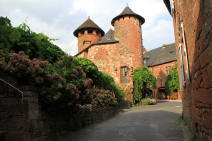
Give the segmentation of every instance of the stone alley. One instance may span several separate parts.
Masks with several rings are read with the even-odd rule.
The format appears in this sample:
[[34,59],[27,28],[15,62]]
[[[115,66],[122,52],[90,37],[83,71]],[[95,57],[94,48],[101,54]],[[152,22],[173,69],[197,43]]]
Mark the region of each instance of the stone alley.
[[184,141],[184,136],[183,129],[179,126],[178,120],[180,116],[182,111],[182,107],[181,102],[175,101],[160,101],[155,105],[150,105],[146,106],[134,107],[130,109],[125,109],[124,112],[119,113],[118,115],[106,121],[96,124],[89,126],[88,127],[63,137],[60,141]]

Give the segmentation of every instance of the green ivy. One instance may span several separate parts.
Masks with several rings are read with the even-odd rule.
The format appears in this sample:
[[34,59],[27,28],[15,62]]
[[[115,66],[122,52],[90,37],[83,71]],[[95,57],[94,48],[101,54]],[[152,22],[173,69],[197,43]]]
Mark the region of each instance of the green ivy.
[[171,71],[169,71],[165,84],[165,90],[168,95],[172,95],[173,92],[179,90],[180,87],[178,86],[180,86],[179,81],[179,77],[176,65]]
[[154,75],[149,70],[147,66],[143,66],[140,68],[135,69],[133,73],[134,89],[134,102],[135,104],[141,102],[139,101],[143,98],[145,93],[144,92],[148,89],[156,88],[156,79]]

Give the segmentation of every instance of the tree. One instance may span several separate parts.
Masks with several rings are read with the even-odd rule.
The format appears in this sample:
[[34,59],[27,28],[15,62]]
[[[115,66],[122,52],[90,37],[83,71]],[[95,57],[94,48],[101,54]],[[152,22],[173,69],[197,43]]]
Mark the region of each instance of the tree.
[[40,60],[44,60],[50,62],[50,63],[54,63],[60,60],[62,56],[66,55],[65,54],[59,47],[51,42],[54,39],[51,39],[42,33],[38,33],[32,32],[28,26],[24,23],[18,26],[19,27],[14,27],[12,26],[10,21],[8,18],[0,17],[0,57],[6,57],[7,60],[9,58],[9,54],[13,53],[17,53],[20,51],[24,51],[25,54],[31,59],[36,58]]
[[165,84],[165,90],[168,95],[170,95],[175,91],[179,90],[180,86],[179,88],[179,77],[176,65],[168,74]]
[[142,67],[135,69],[135,71],[133,73],[134,89],[134,102],[135,104],[140,102],[141,99],[145,97],[145,92],[150,89],[155,88],[156,88],[156,78],[149,70],[147,66],[142,66]]

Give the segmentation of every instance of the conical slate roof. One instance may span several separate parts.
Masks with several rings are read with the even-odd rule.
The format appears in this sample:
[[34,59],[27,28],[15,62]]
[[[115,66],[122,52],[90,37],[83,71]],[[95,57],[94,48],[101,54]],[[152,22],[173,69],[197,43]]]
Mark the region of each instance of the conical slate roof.
[[114,32],[111,28],[102,38],[99,42],[95,43],[98,44],[102,44],[111,43],[115,43],[119,41],[115,39],[114,34]]
[[122,11],[123,12],[114,18],[112,20],[111,24],[114,25],[115,20],[116,20],[123,17],[128,16],[133,16],[139,19],[139,20],[142,25],[145,21],[145,19],[141,16],[135,13],[127,6],[128,7],[124,7],[126,8]]
[[95,29],[101,33],[103,37],[105,33],[104,32],[100,27],[89,18],[75,30],[73,34],[77,37],[78,37],[78,33],[83,30],[88,29]]

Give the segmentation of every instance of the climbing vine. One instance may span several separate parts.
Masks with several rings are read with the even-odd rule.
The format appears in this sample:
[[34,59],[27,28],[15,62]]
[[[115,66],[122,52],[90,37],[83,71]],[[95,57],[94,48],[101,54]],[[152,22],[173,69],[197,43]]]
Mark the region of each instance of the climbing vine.
[[176,65],[168,74],[165,84],[165,90],[168,95],[170,95],[175,91],[179,90],[180,87],[178,86],[180,86],[179,81],[179,77]]
[[157,88],[156,87],[156,78],[149,70],[147,66],[142,66],[141,68],[137,68],[133,73],[134,89],[134,102],[135,104],[140,102],[141,99],[145,97],[145,93],[147,89]]

